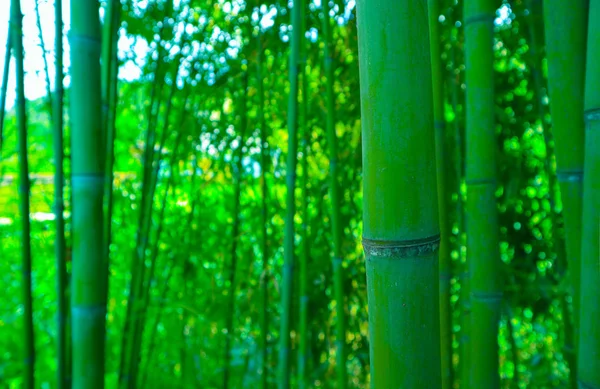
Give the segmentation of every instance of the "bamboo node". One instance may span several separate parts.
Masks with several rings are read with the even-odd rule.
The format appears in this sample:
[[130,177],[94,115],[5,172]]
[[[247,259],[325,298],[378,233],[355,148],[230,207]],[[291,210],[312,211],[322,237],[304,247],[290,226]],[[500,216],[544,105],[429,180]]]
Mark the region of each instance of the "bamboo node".
[[464,25],[465,27],[469,25],[474,23],[485,22],[493,24],[496,15],[485,13],[474,16],[469,17],[464,19]]
[[416,240],[394,241],[380,241],[363,238],[362,243],[366,255],[370,257],[397,258],[409,258],[429,256],[439,250],[440,242],[440,235],[438,234],[433,236]]
[[573,182],[581,182],[583,179],[583,171],[559,171],[561,172],[557,172],[557,178],[560,183]]
[[596,121],[600,121],[600,108],[595,108],[597,109],[592,109],[587,111],[584,113],[584,117],[586,122]]

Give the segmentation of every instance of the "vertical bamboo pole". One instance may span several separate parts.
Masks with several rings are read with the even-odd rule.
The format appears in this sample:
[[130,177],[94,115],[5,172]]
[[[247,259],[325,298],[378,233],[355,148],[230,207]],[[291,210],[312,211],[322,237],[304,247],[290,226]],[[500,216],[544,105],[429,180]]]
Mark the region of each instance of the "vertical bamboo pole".
[[5,57],[4,67],[3,70],[2,85],[0,89],[0,154],[2,150],[3,136],[4,119],[6,111],[5,110],[9,71],[11,58],[12,39],[11,34],[12,29],[10,25],[9,26],[7,37]]
[[343,229],[340,222],[340,199],[338,179],[338,165],[337,136],[335,126],[335,98],[333,86],[334,80],[332,49],[331,24],[329,0],[323,0],[323,6],[324,18],[323,22],[324,42],[324,66],[326,82],[326,125],[329,154],[329,191],[331,211],[332,245],[333,259],[332,257],[336,322],[336,357],[337,389],[343,389],[347,388],[346,355],[346,333],[345,300],[343,285],[344,278],[343,255],[341,250]]
[[289,61],[289,78],[290,88],[288,106],[288,148],[286,184],[287,189],[286,204],[286,213],[284,237],[284,258],[281,299],[281,317],[279,355],[279,389],[286,389],[290,387],[290,324],[293,288],[293,277],[295,258],[295,224],[294,220],[295,212],[295,197],[298,138],[297,130],[298,122],[298,84],[301,28],[301,15],[300,8],[302,4],[302,0],[294,0],[291,12],[292,27],[291,38],[291,45]]
[[441,389],[438,250],[440,239],[438,223],[435,151],[427,0],[359,0],[357,4],[363,145],[364,224],[363,243],[366,258],[371,362],[371,384],[374,389],[404,388],[421,389]]
[[54,183],[55,189],[55,204],[56,236],[55,247],[57,282],[57,381],[59,388],[67,388],[67,368],[66,325],[67,317],[66,284],[67,277],[65,259],[65,245],[64,200],[64,153],[63,130],[64,122],[63,101],[64,97],[63,82],[63,33],[62,10],[62,0],[55,0],[55,49],[56,53],[55,62],[56,67],[55,78],[55,92],[54,101],[55,105],[54,124],[54,147],[55,169]]
[[589,29],[587,39],[587,59],[585,89],[585,155],[583,199],[583,209],[581,247],[581,287],[580,338],[578,358],[579,363],[578,370],[579,387],[583,389],[600,388],[600,239],[600,88],[600,0],[590,0],[589,17]]
[[[573,314],[575,348],[574,352],[577,356],[579,319],[581,267],[582,205],[584,150],[584,128],[583,103],[588,0],[575,0],[567,2],[544,0],[543,7],[545,27],[546,53],[548,68],[548,82],[557,167],[557,174],[563,206],[566,248],[574,316]],[[571,374],[576,374],[576,358],[572,358]]]
[[501,311],[502,289],[501,280],[499,276],[500,268],[499,233],[496,197],[496,161],[497,147],[494,109],[493,26],[497,2],[493,0],[466,0],[464,4],[466,76],[467,89],[466,106],[466,160],[467,206],[466,215],[468,264],[471,278],[470,286],[471,310],[471,340],[470,344],[472,360],[467,388],[499,388],[498,330]]
[[20,0],[11,0],[11,16],[10,16],[12,44],[16,70],[16,108],[18,139],[19,185],[19,212],[21,216],[21,224],[22,274],[23,310],[23,323],[24,335],[23,339],[24,351],[23,388],[32,389],[36,386],[34,381],[35,363],[35,350],[32,302],[32,292],[31,269],[32,265],[30,233],[30,186],[27,150],[27,128],[26,105],[24,90],[24,61],[22,16]]
[[301,240],[302,244],[300,249],[299,264],[299,326],[298,330],[299,334],[298,359],[298,389],[304,389],[310,386],[307,366],[310,337],[308,321],[308,307],[309,303],[308,286],[308,263],[310,255],[308,230],[309,220],[308,208],[309,198],[308,184],[309,180],[308,171],[308,144],[310,137],[310,129],[308,117],[308,102],[307,43],[304,34],[306,30],[307,8],[304,0],[301,3],[302,24],[300,72],[301,78],[301,86],[302,102],[300,106],[299,120],[301,120],[299,128],[302,130],[302,157],[301,164],[302,168],[301,187],[302,193],[300,214],[302,218],[301,235]]
[[448,209],[447,182],[446,170],[449,162],[446,149],[445,134],[446,127],[444,115],[444,102],[443,79],[439,25],[440,7],[440,0],[429,0],[429,26],[431,46],[432,78],[435,135],[436,143],[436,160],[439,218],[441,238],[439,255],[440,277],[440,322],[442,377],[442,388],[447,389],[452,388],[452,314],[450,304],[450,286],[451,270],[450,243],[449,239],[452,232]]
[[71,0],[71,30],[70,35],[71,57],[71,93],[70,114],[72,126],[71,140],[72,144],[73,238],[72,300],[73,376],[73,389],[104,388],[105,323],[106,319],[106,294],[104,290],[108,273],[104,256],[103,222],[104,156],[105,151],[102,146],[101,116],[100,51],[100,26],[97,0]]

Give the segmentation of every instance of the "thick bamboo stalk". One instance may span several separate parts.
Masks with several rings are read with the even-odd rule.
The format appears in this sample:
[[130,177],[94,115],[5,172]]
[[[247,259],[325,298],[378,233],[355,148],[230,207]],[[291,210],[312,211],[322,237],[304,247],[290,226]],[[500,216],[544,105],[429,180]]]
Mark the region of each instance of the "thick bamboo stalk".
[[10,21],[13,53],[15,61],[16,75],[16,108],[18,140],[19,186],[19,212],[21,216],[21,236],[23,312],[23,341],[24,351],[23,388],[32,389],[36,386],[34,382],[35,362],[35,348],[32,303],[32,288],[31,271],[32,265],[30,233],[30,186],[27,147],[27,121],[24,85],[24,54],[22,38],[23,27],[20,0],[12,0]]
[[338,158],[337,145],[338,141],[335,126],[335,97],[333,88],[334,80],[332,50],[331,26],[329,0],[324,0],[323,5],[324,19],[323,23],[324,47],[324,69],[326,81],[325,85],[326,93],[326,126],[329,154],[329,190],[331,213],[332,243],[332,264],[333,270],[336,323],[336,361],[337,389],[345,389],[347,385],[346,354],[346,319],[345,310],[343,253],[341,249],[343,230],[340,221],[340,199],[338,179]]
[[446,189],[447,185],[447,177],[446,170],[450,162],[446,148],[445,135],[446,126],[444,114],[444,106],[443,75],[441,57],[441,50],[439,26],[440,0],[429,0],[429,25],[431,50],[434,121],[436,144],[437,180],[439,219],[441,238],[439,255],[440,277],[440,322],[442,378],[442,388],[447,389],[452,388],[453,375],[452,364],[452,314],[450,304],[450,280],[451,276],[450,237],[452,230],[448,207],[449,201]]
[[[588,0],[577,0],[566,2],[543,0],[545,29],[546,52],[548,71],[548,82],[557,167],[557,174],[563,206],[567,258],[573,309],[575,356],[577,353],[579,320],[582,220],[582,182],[584,159],[584,132],[583,103]],[[575,374],[577,361],[573,358],[570,374]]]
[[375,389],[383,388],[441,389],[438,250],[440,239],[438,223],[434,126],[427,0],[359,0],[357,4],[363,145],[364,226],[363,243],[366,258],[371,362],[371,386]]
[[93,0],[71,0],[71,30],[70,35],[71,57],[71,109],[70,114],[72,126],[71,140],[72,144],[73,240],[72,296],[73,378],[73,389],[83,388],[90,389],[104,387],[104,362],[105,342],[106,296],[104,290],[108,273],[104,259],[103,218],[103,191],[105,182],[104,167],[104,149],[101,144],[102,135],[101,128],[100,55],[100,26],[98,8],[98,2]]
[[66,330],[67,318],[66,284],[67,280],[65,257],[66,253],[64,211],[64,143],[63,138],[64,116],[63,102],[64,98],[63,79],[63,33],[62,10],[62,0],[55,0],[55,49],[56,53],[55,60],[56,69],[55,76],[55,92],[54,101],[55,105],[54,122],[54,147],[55,169],[54,181],[55,191],[55,199],[54,209],[56,225],[55,252],[56,259],[57,293],[57,386],[61,389],[67,389],[67,334]]
[[234,326],[233,326],[235,310],[236,284],[236,277],[238,257],[237,249],[240,238],[240,232],[241,224],[240,215],[243,168],[243,149],[246,141],[247,117],[248,71],[244,74],[242,97],[240,103],[239,145],[235,153],[236,155],[233,168],[234,190],[233,224],[231,254],[231,263],[229,267],[229,298],[225,323],[226,332],[225,345],[225,354],[223,388],[225,389],[229,388],[230,374],[231,346],[233,341],[234,333]]
[[466,0],[464,4],[466,77],[467,90],[466,101],[466,167],[467,199],[466,205],[467,251],[470,277],[471,319],[471,337],[470,348],[472,358],[466,388],[499,388],[498,330],[501,311],[502,290],[500,273],[499,233],[496,196],[496,165],[497,143],[495,134],[493,54],[493,26],[496,7],[495,0]]
[[3,138],[4,119],[6,111],[5,110],[9,71],[11,58],[12,38],[12,29],[10,25],[9,26],[7,37],[5,57],[2,80],[2,85],[0,89],[0,154],[2,150]]
[[278,389],[286,389],[290,387],[290,323],[292,303],[295,255],[295,197],[298,138],[297,130],[298,122],[298,84],[301,31],[301,15],[300,8],[302,4],[302,0],[295,0],[291,12],[292,29],[291,36],[291,46],[289,60],[289,80],[290,86],[287,117],[288,135],[288,151],[286,171],[286,212],[284,238],[284,261],[282,282],[279,357],[278,366],[279,370]]
[[262,250],[261,303],[262,304],[261,311],[260,325],[261,331],[261,343],[260,347],[261,357],[260,376],[261,374],[261,385],[262,389],[267,389],[268,385],[268,350],[269,320],[268,309],[269,297],[268,288],[270,276],[269,265],[269,238],[267,228],[269,223],[268,218],[268,191],[266,179],[266,172],[268,168],[268,157],[269,151],[266,133],[265,112],[264,113],[265,99],[263,73],[263,63],[262,28],[259,24],[257,42],[258,46],[257,51],[257,66],[258,102],[258,118],[260,134],[260,159],[261,173],[260,177],[261,193],[261,204],[262,228],[261,240]]
[[[310,255],[310,247],[308,230],[309,220],[308,208],[309,200],[308,181],[309,183],[308,166],[308,144],[310,137],[310,130],[308,118],[308,99],[307,44],[306,39],[302,36],[300,68],[302,102],[300,105],[299,117],[300,123],[299,127],[302,132],[301,160],[302,172],[300,187],[302,195],[300,209],[300,213],[302,218],[301,235],[301,243],[299,261],[299,320],[298,333],[299,337],[298,354],[298,389],[304,389],[310,386],[308,369],[307,368],[310,339],[308,320],[308,307],[309,303],[308,286],[308,263]],[[301,6],[302,31],[306,31],[307,8],[303,0]]]
[[600,0],[590,0],[589,9],[589,29],[587,39],[587,57],[585,89],[585,152],[583,209],[581,247],[581,286],[580,337],[578,359],[579,363],[578,372],[579,387],[583,389],[591,389],[600,388],[600,233]]

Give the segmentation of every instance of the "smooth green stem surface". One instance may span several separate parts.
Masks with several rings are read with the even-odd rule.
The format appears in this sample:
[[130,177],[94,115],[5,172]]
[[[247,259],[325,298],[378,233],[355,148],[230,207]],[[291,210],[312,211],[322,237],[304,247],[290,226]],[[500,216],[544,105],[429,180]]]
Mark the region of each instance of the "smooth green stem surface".
[[16,109],[18,141],[19,187],[19,211],[21,218],[22,289],[23,316],[23,344],[24,348],[23,357],[23,388],[28,389],[35,388],[34,378],[35,366],[35,349],[32,298],[32,271],[30,211],[30,188],[27,139],[27,124],[26,105],[24,85],[24,66],[23,33],[21,6],[19,0],[12,0],[10,18],[12,43],[16,72]]
[[234,190],[233,224],[232,229],[231,263],[228,270],[229,274],[229,285],[228,296],[229,298],[225,323],[226,334],[225,343],[225,355],[223,388],[226,389],[230,386],[230,372],[231,350],[234,338],[234,325],[236,286],[236,276],[238,257],[237,249],[240,236],[241,221],[240,218],[240,203],[242,187],[243,171],[243,150],[246,139],[247,121],[248,74],[247,70],[244,75],[243,87],[239,110],[240,114],[239,135],[239,145],[235,152],[236,156],[233,168]]
[[358,0],[357,7],[363,146],[363,223],[363,246],[365,250],[369,315],[371,387],[375,389],[405,388],[420,389],[440,389],[441,385],[438,247],[439,240],[433,104],[427,0]]
[[73,217],[72,221],[73,255],[71,293],[72,332],[73,346],[73,389],[91,389],[104,387],[106,302],[106,295],[104,288],[107,283],[108,271],[104,257],[103,220],[103,203],[105,150],[102,146],[100,64],[100,25],[97,0],[71,0],[71,27],[70,36],[71,58],[71,96],[70,103],[72,166]]
[[[300,66],[302,102],[300,106],[299,120],[301,120],[299,127],[302,131],[302,147],[301,151],[302,157],[301,197],[300,213],[302,218],[301,235],[301,246],[299,260],[299,323],[298,330],[299,334],[298,355],[298,389],[304,389],[310,386],[308,368],[307,368],[310,339],[309,321],[308,266],[310,255],[309,230],[308,232],[309,218],[308,208],[309,202],[309,184],[308,162],[309,142],[311,130],[308,115],[308,96],[307,43],[305,37],[302,37]],[[307,8],[304,0],[302,0],[301,7],[302,31],[306,31]]]
[[496,187],[496,166],[497,144],[495,132],[495,117],[493,51],[493,33],[496,2],[492,0],[465,0],[464,7],[466,77],[467,92],[466,97],[466,166],[467,200],[466,204],[467,258],[470,276],[471,321],[470,330],[470,342],[471,358],[470,373],[465,388],[480,389],[486,388],[498,389],[500,385],[498,349],[498,335],[502,295],[502,281],[500,277],[500,254],[497,204],[495,195]]
[[269,321],[268,309],[269,297],[268,288],[270,276],[269,275],[269,238],[267,229],[269,224],[268,215],[268,189],[266,179],[266,172],[268,168],[268,155],[269,151],[266,133],[265,112],[264,113],[265,99],[263,73],[263,65],[262,30],[260,26],[257,41],[257,73],[258,95],[258,116],[260,135],[260,160],[261,172],[260,181],[262,198],[261,199],[262,233],[261,237],[262,251],[262,283],[261,287],[262,293],[261,321],[260,325],[261,331],[261,364],[260,368],[261,382],[262,389],[267,389],[268,385],[268,351]]
[[581,289],[580,338],[578,358],[579,363],[578,370],[579,388],[584,389],[600,389],[600,205],[600,0],[590,0],[587,46],[587,57],[585,91],[585,153],[583,209],[581,245]]
[[329,156],[329,190],[331,213],[332,243],[332,264],[333,270],[336,323],[336,357],[337,389],[343,389],[347,388],[346,351],[346,323],[344,286],[344,273],[342,248],[342,237],[343,231],[340,219],[341,200],[338,179],[338,153],[337,148],[338,140],[335,125],[336,120],[334,86],[334,71],[332,53],[332,39],[329,1],[325,0],[323,4],[324,19],[323,24],[324,46],[324,68],[326,81],[325,85],[326,93],[326,127]]
[[55,168],[54,183],[55,189],[54,208],[56,227],[55,247],[57,287],[57,386],[61,389],[67,389],[67,334],[66,330],[67,318],[66,284],[67,278],[65,258],[66,252],[64,212],[64,143],[63,138],[64,116],[63,102],[64,98],[63,79],[63,33],[62,10],[62,0],[55,0],[55,41],[56,61],[54,106],[54,148]]
[[5,112],[9,72],[11,59],[12,38],[11,34],[12,29],[10,25],[9,26],[7,37],[5,57],[2,80],[2,85],[0,89],[0,154],[2,150],[3,138],[4,119],[6,111]]
[[[575,0],[567,2],[544,0],[543,6],[545,30],[546,52],[548,71],[548,89],[550,100],[550,108],[555,145],[557,172],[563,208],[566,248],[574,316],[575,348],[578,349],[579,316],[581,268],[582,210],[583,187],[582,183],[584,159],[584,108],[583,103],[584,89],[588,0]],[[573,375],[577,371],[575,359],[570,367]]]
[[286,211],[284,237],[284,259],[281,298],[280,338],[278,366],[279,370],[278,385],[279,389],[286,389],[290,387],[290,322],[292,310],[293,282],[293,276],[295,261],[295,224],[294,220],[296,207],[295,202],[295,197],[298,139],[297,129],[298,125],[298,95],[299,87],[298,83],[301,34],[301,13],[300,9],[302,2],[299,0],[295,0],[291,12],[292,29],[289,62],[289,96],[287,117],[288,137],[288,142],[286,174]]
[[449,199],[447,191],[448,184],[446,171],[451,162],[446,149],[446,125],[444,115],[444,104],[443,77],[439,26],[440,0],[429,0],[429,26],[431,46],[432,79],[433,93],[434,121],[436,145],[437,179],[439,218],[441,240],[439,253],[440,305],[440,322],[442,377],[442,388],[447,389],[452,388],[453,377],[452,360],[453,351],[452,346],[452,315],[450,303],[451,258],[450,237],[452,233],[452,228],[448,210]]

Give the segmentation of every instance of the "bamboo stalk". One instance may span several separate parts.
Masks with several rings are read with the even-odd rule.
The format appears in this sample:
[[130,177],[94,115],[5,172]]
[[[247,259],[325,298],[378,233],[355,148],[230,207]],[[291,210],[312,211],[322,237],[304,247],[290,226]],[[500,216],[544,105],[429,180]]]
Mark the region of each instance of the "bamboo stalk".
[[289,77],[290,89],[289,93],[287,125],[288,129],[288,147],[286,183],[287,192],[286,199],[286,212],[284,238],[284,259],[281,296],[282,300],[281,305],[279,360],[279,376],[278,385],[279,389],[286,389],[290,387],[290,323],[292,308],[293,281],[295,257],[295,224],[294,220],[295,212],[295,197],[298,138],[297,130],[298,124],[298,89],[299,63],[301,36],[301,12],[302,0],[295,0],[291,12],[292,29],[291,38],[291,46],[289,60]]
[[337,138],[335,126],[335,99],[333,87],[334,79],[331,41],[329,0],[324,0],[323,7],[324,19],[323,23],[324,41],[324,68],[326,81],[325,85],[326,93],[326,128],[329,152],[329,192],[331,207],[332,249],[332,261],[334,284],[335,311],[336,319],[336,357],[337,389],[343,389],[347,388],[346,353],[346,321],[345,312],[343,255],[341,250],[343,229],[340,223],[340,200],[338,178],[338,163]]
[[66,290],[67,278],[65,258],[66,252],[64,212],[64,145],[63,134],[64,120],[63,103],[64,99],[63,78],[63,33],[62,10],[62,0],[55,0],[55,49],[56,53],[55,93],[54,101],[55,105],[54,124],[54,147],[55,169],[54,181],[55,191],[55,200],[54,209],[56,224],[56,236],[55,246],[57,285],[57,387],[63,389],[68,388],[67,377],[67,333],[66,329],[67,319],[67,311]]
[[598,238],[600,234],[600,114],[600,0],[590,0],[589,9],[589,27],[587,39],[587,57],[584,104],[586,129],[585,134],[585,154],[581,248],[581,287],[580,336],[578,359],[578,377],[579,387],[583,389],[600,388],[600,328],[598,324],[600,320],[600,242]]
[[[21,236],[23,312],[24,348],[23,387],[27,389],[35,388],[34,374],[35,370],[35,347],[32,302],[32,266],[31,243],[30,210],[30,185],[27,146],[27,123],[26,104],[24,86],[24,54],[22,38],[23,27],[20,0],[11,0],[11,11],[10,18],[12,45],[16,71],[16,109],[18,137],[19,190],[19,212],[21,216]],[[7,57],[6,62],[10,62]]]
[[364,227],[363,242],[366,257],[372,389],[386,388],[441,389],[438,247],[440,239],[438,222],[432,85],[427,0],[358,0],[357,7],[363,146]]
[[9,26],[7,36],[6,48],[5,57],[2,80],[2,85],[0,89],[0,154],[2,150],[3,138],[4,119],[5,115],[7,89],[10,64],[12,56],[11,57],[12,39],[12,29],[9,23]]
[[441,238],[439,255],[440,277],[440,328],[442,364],[442,388],[447,389],[452,388],[453,375],[452,362],[453,351],[452,346],[452,314],[450,304],[450,288],[451,270],[450,243],[449,239],[452,232],[451,223],[449,219],[448,205],[446,167],[450,161],[447,154],[445,138],[446,125],[444,115],[444,103],[443,76],[441,58],[441,50],[439,26],[440,4],[439,0],[429,0],[429,26],[431,46],[432,78],[435,135],[436,141],[436,159],[439,218]]
[[45,42],[43,35],[43,31],[41,21],[39,7],[39,0],[35,0],[34,4],[34,8],[36,15],[36,23],[38,30],[40,42],[40,46],[42,51],[42,57],[44,64],[44,71],[46,84],[47,100],[47,105],[49,112],[51,121],[54,121],[53,116],[53,106],[50,79],[48,61],[46,56],[47,52]]
[[257,68],[258,100],[258,118],[260,133],[260,162],[261,170],[260,181],[262,198],[261,199],[262,232],[261,236],[262,252],[262,265],[261,288],[262,294],[261,298],[262,304],[260,323],[261,333],[261,364],[260,368],[261,382],[262,389],[267,389],[268,385],[268,350],[269,318],[268,311],[269,295],[268,290],[270,275],[268,259],[269,260],[268,212],[268,192],[266,178],[266,172],[268,168],[268,157],[269,151],[266,133],[265,114],[264,110],[265,100],[264,96],[263,63],[262,28],[259,23],[258,29],[257,44]]
[[71,0],[71,29],[70,36],[71,58],[71,129],[73,215],[72,220],[73,252],[71,305],[73,349],[73,388],[77,389],[82,388],[91,389],[104,387],[105,326],[106,319],[106,295],[104,288],[107,282],[108,272],[104,258],[103,219],[103,190],[105,182],[104,165],[104,151],[100,142],[102,137],[101,120],[100,47],[100,26],[97,1],[92,0]]
[[236,276],[238,256],[237,251],[238,243],[240,239],[240,207],[243,173],[243,150],[246,140],[247,118],[248,73],[246,71],[244,76],[242,98],[240,102],[240,120],[239,145],[236,151],[235,165],[233,169],[234,187],[234,206],[233,210],[234,220],[232,235],[231,258],[231,262],[229,272],[229,297],[227,313],[225,325],[226,330],[225,347],[225,360],[224,364],[223,389],[229,388],[230,372],[231,348],[234,329],[233,325],[235,309],[236,283]]
[[497,144],[495,130],[493,27],[496,8],[494,0],[468,0],[464,2],[466,77],[467,88],[466,117],[466,161],[467,205],[466,214],[468,263],[471,280],[470,285],[471,310],[470,343],[472,360],[467,388],[499,388],[498,335],[502,296],[502,282],[500,276],[500,264],[499,237],[497,207],[495,194],[496,188],[496,164]]
[[[573,309],[575,355],[577,355],[578,344],[581,270],[582,204],[583,186],[582,182],[584,159],[584,130],[583,105],[587,18],[587,4],[589,0],[576,0],[569,3],[544,0],[543,6],[545,27],[546,52],[548,71],[548,82],[557,167],[557,174],[563,206],[566,248]],[[572,375],[578,372],[576,358],[570,365]],[[576,377],[571,377],[572,383]]]
[[[309,142],[311,129],[308,123],[308,82],[307,43],[304,35],[302,38],[300,68],[302,102],[300,106],[299,118],[300,122],[299,128],[302,130],[301,163],[302,174],[300,186],[302,195],[300,207],[300,213],[302,218],[301,233],[301,243],[299,261],[299,322],[298,331],[299,335],[298,358],[298,389],[304,389],[310,386],[308,367],[308,351],[310,343],[310,337],[308,319],[309,296],[308,291],[308,264],[310,256],[310,248],[308,227],[309,223],[309,216],[308,211],[309,197],[308,182],[309,184],[308,163]],[[306,31],[307,8],[303,1],[301,9],[302,31]]]

